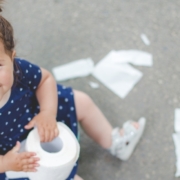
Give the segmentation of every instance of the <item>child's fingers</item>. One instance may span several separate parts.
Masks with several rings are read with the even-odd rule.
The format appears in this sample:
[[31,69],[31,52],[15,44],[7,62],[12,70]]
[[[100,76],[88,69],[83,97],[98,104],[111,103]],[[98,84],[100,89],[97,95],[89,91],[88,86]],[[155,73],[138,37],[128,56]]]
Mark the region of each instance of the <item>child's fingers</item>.
[[37,158],[33,157],[35,158],[22,159],[21,162],[22,165],[27,165],[34,164],[38,164],[39,158]]
[[23,165],[22,168],[24,170],[29,170],[27,169],[31,170],[29,169],[34,169],[40,165],[36,164],[28,164],[30,165],[27,164],[25,165]]
[[57,127],[58,126],[53,127],[49,127],[49,128],[43,126],[39,126],[38,128],[38,132],[40,137],[40,141],[43,142],[49,142],[51,141],[59,135],[59,131]]
[[55,130],[58,128],[52,128],[48,130],[46,134],[47,135],[46,138],[46,142],[50,142],[55,138],[58,136],[58,130]]
[[57,127],[57,124],[55,124],[52,128],[51,126],[50,135],[50,140],[48,141],[51,141],[56,138],[59,134],[59,131]]
[[38,132],[40,137],[40,141],[43,142],[44,142],[45,137],[44,136],[44,128],[42,127],[38,127]]
[[26,172],[34,172],[38,170],[36,168],[40,165],[36,164],[31,164],[29,165],[24,165],[22,166],[22,170]]
[[56,127],[54,131],[55,136],[56,138],[59,134],[59,129]]
[[50,130],[48,129],[47,128],[45,132],[44,130],[44,142],[49,142],[50,136]]
[[27,164],[23,165],[24,170],[25,168],[28,169],[32,169],[40,166],[39,165],[38,163],[35,163],[31,164]]
[[30,152],[22,152],[24,153],[20,153],[18,156],[20,157],[18,158],[19,160],[18,159],[20,166],[28,164],[31,164],[38,163],[38,162],[40,159],[34,155],[36,155],[36,153]]
[[24,169],[21,171],[28,172],[37,172],[37,169],[33,168],[35,169]]
[[36,155],[36,153],[32,152],[23,152],[19,154],[21,160],[22,159],[27,159],[33,157],[37,156]]
[[34,152],[22,152],[21,154],[26,157],[27,157],[27,158],[32,156],[36,156],[36,153]]
[[27,172],[35,172],[37,167],[39,167],[39,164],[35,161],[31,159],[31,160],[24,159],[21,163],[22,163],[21,166],[21,170]]
[[59,131],[57,127],[55,127],[52,132],[53,132],[53,135],[52,140],[58,136],[59,135]]
[[49,132],[51,133],[48,134],[50,134],[49,138],[49,142],[53,140],[55,138],[55,134],[53,130]]

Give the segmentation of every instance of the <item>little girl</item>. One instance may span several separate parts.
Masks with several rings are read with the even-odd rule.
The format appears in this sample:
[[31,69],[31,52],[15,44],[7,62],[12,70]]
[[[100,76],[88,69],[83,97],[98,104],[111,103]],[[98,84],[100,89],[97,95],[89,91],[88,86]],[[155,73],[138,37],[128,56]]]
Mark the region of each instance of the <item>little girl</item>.
[[[38,129],[39,134],[42,142],[49,142],[59,135],[56,121],[61,121],[67,125],[77,137],[78,131],[78,123],[80,123],[82,127],[89,136],[103,148],[109,150],[110,153],[122,160],[127,160],[131,155],[143,132],[145,124],[145,119],[141,118],[138,122],[126,122],[121,130],[118,128],[113,129],[110,124],[98,108],[89,97],[84,93],[61,85],[57,85],[52,75],[48,71],[20,58],[16,58],[16,53],[14,49],[14,44],[13,31],[12,27],[8,21],[0,15],[0,180],[6,180],[6,171],[14,171],[35,172],[37,167],[39,166],[38,161],[40,160],[34,152],[26,152],[20,153],[20,143],[24,140],[35,125]],[[77,170],[77,165],[75,165],[67,180],[83,180],[76,174]],[[19,178],[22,180],[29,179],[27,178]]]

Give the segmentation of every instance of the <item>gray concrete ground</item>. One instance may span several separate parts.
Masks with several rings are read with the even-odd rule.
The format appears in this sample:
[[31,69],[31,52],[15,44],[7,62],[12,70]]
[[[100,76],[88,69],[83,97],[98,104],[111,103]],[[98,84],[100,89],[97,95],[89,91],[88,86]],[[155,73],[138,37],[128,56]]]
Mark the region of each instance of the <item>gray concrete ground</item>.
[[[180,43],[180,20],[180,13],[179,9],[180,5],[180,1],[176,0],[138,0],[134,1],[130,0],[94,0],[90,1],[86,0],[50,0],[5,0],[3,15],[11,22],[15,29],[16,47],[18,56],[23,57],[37,64],[50,70],[55,66],[79,59],[91,57],[96,63],[107,54],[110,50],[135,49],[147,51],[153,54],[154,64],[152,68],[136,67],[145,74],[141,80],[123,101],[101,84],[100,88],[96,90],[91,89],[87,83],[91,80],[97,82],[92,76],[62,82],[62,84],[71,86],[77,89],[84,91],[90,95],[111,122],[113,126],[122,125],[123,122],[129,119],[135,120],[144,115],[147,119],[147,126],[143,137],[130,160],[126,162],[122,162],[113,157],[107,152],[97,145],[82,132],[81,135],[81,154],[78,173],[86,180],[143,180],[147,179],[154,180],[174,180],[175,166],[176,161],[173,141],[172,140],[174,112],[175,108],[180,107],[180,92],[179,88],[180,80],[180,68],[179,64],[180,60],[180,55],[179,51]],[[151,42],[151,46],[146,46],[140,39],[140,33],[146,33]]]

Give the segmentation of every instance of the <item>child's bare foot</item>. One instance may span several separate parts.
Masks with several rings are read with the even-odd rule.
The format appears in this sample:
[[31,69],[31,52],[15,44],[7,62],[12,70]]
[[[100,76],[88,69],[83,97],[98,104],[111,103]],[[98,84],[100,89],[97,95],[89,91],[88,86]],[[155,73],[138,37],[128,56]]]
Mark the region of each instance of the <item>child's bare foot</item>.
[[139,118],[141,119],[137,122],[129,121],[125,122],[122,129],[120,130],[117,128],[113,129],[112,136],[112,144],[110,149],[109,149],[112,155],[113,155],[124,161],[129,159],[129,158],[133,152],[137,144],[143,133],[146,121],[145,118]]

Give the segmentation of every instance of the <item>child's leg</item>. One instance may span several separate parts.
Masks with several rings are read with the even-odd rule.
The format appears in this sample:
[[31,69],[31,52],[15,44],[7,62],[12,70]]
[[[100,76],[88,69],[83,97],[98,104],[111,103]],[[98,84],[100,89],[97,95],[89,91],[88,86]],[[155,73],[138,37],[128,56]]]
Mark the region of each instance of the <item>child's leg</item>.
[[[74,90],[75,103],[76,107],[77,116],[78,120],[82,126],[85,132],[96,142],[104,148],[108,149],[109,148],[111,147],[112,143],[112,139],[111,135],[112,133],[112,129],[113,129],[111,125],[106,118],[99,109],[94,103],[89,96],[82,92]],[[138,128],[138,125],[139,124],[135,123],[133,124],[135,128]],[[123,132],[121,132],[119,133],[123,135]]]
[[104,148],[108,149],[111,145],[111,137],[112,127],[108,121],[99,109],[94,103],[89,96],[82,92],[74,90],[75,103],[77,116],[78,120],[82,126],[85,132],[96,142]]

